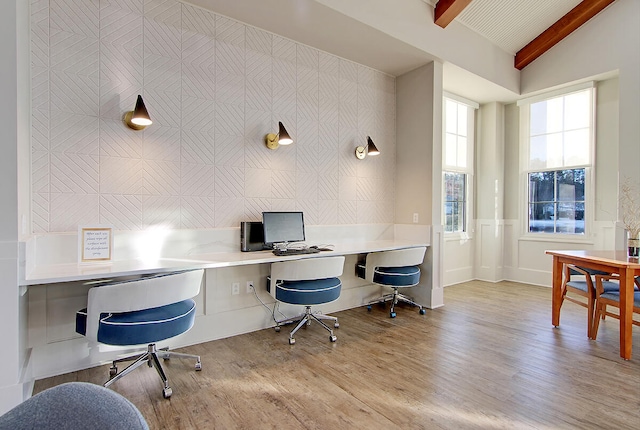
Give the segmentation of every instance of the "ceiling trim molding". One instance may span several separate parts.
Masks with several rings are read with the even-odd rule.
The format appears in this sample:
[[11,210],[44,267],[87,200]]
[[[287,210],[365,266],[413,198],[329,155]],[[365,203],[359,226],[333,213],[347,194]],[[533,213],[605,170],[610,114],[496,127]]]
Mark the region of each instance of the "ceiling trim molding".
[[436,4],[435,8],[434,19],[435,24],[443,28],[444,28],[450,23],[470,4],[472,0],[439,0]]
[[515,54],[514,67],[521,70],[589,20],[616,0],[584,0],[519,51]]

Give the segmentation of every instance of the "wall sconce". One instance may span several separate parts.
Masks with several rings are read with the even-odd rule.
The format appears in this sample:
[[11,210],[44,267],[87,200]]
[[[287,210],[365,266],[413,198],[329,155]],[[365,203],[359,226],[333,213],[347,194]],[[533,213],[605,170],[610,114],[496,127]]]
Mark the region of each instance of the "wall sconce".
[[138,95],[135,107],[133,111],[129,111],[125,114],[124,119],[125,124],[129,127],[135,130],[141,130],[152,124],[150,117],[142,99],[141,95]]
[[294,142],[286,130],[282,122],[279,122],[279,130],[278,134],[269,133],[265,137],[265,141],[267,148],[274,150],[278,148],[280,144],[281,145],[288,145]]
[[379,155],[380,152],[375,145],[370,136],[367,136],[367,141],[368,143],[366,148],[363,146],[358,146],[355,150],[355,156],[361,160],[365,158],[367,154],[371,156]]

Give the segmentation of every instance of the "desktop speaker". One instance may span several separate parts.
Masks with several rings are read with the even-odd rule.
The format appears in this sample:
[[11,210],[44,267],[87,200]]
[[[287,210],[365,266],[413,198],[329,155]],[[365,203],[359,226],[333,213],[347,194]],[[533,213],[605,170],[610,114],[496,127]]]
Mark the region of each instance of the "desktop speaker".
[[250,251],[259,251],[264,249],[264,235],[262,222],[241,222],[240,227],[240,233],[241,251],[245,252]]

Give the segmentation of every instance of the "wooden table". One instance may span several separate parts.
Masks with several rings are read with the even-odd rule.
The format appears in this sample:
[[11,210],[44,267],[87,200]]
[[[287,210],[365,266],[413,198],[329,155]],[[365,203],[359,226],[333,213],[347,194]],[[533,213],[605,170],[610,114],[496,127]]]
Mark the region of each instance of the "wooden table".
[[553,271],[552,324],[557,327],[560,320],[560,311],[562,300],[562,273],[564,264],[574,264],[581,267],[615,273],[620,276],[620,356],[627,360],[631,359],[632,351],[632,326],[634,294],[634,277],[640,274],[640,264],[637,259],[628,259],[626,251],[554,251],[546,251],[546,254],[553,256]]

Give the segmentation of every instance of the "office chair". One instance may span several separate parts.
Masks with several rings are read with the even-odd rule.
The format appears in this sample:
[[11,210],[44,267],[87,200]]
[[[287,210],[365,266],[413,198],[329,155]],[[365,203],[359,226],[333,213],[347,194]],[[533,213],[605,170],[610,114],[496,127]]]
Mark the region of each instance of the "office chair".
[[[91,341],[108,345],[127,346],[147,344],[147,352],[133,356],[114,360],[110,369],[110,379],[103,385],[107,387],[143,364],[156,369],[164,385],[163,398],[170,398],[172,391],[158,357],[166,360],[175,357],[196,359],[195,370],[201,370],[200,356],[167,351],[169,348],[157,349],[155,342],[165,340],[186,332],[193,326],[195,318],[195,303],[192,298],[199,293],[203,275],[203,269],[169,274],[162,274],[139,279],[111,283],[91,288],[88,293],[88,307],[76,313],[76,332],[85,336]],[[134,360],[131,364],[118,374],[117,363]]]
[[[592,276],[597,275],[607,275],[609,273],[591,269],[583,268],[570,264],[565,264],[563,271],[563,281],[561,289],[562,297],[560,307],[564,302],[564,300],[570,301],[583,307],[587,308],[587,334],[589,338],[594,339],[592,331],[594,323],[596,292]],[[581,276],[578,280],[573,276]],[[613,288],[610,283],[607,288]],[[578,296],[583,298],[574,297],[574,295]]]
[[107,429],[148,430],[148,426],[144,418],[136,407],[129,401],[119,394],[98,385],[81,382],[70,382],[47,389],[37,394],[18,405],[0,417],[0,429],[23,430],[74,430],[86,428]]
[[[608,311],[606,306],[612,306],[620,309],[620,303],[619,276],[614,274],[609,275],[595,275],[596,283],[595,312],[592,331],[592,339],[596,339],[599,327],[600,319],[604,320],[606,316],[610,316],[619,319],[619,315]],[[640,277],[635,277],[634,294],[633,313],[640,314],[640,290],[638,286],[640,285]],[[640,326],[640,321],[635,320],[631,321],[633,325]]]
[[276,321],[275,331],[279,332],[282,325],[298,323],[296,327],[289,334],[289,345],[295,344],[294,336],[299,329],[305,325],[310,325],[313,320],[330,332],[329,340],[334,343],[337,339],[332,328],[322,321],[332,321],[334,328],[339,328],[338,318],[317,312],[311,313],[311,306],[331,302],[339,298],[342,284],[338,277],[342,275],[345,257],[341,256],[302,259],[272,263],[270,276],[268,280],[269,292],[278,302],[305,306],[305,312],[297,316]]
[[383,304],[388,301],[391,303],[390,315],[391,319],[396,317],[395,307],[398,302],[403,302],[419,307],[419,313],[424,315],[426,311],[424,307],[408,296],[400,293],[398,289],[419,285],[420,269],[417,265],[422,264],[427,247],[416,247],[403,249],[377,252],[367,254],[365,263],[356,265],[356,272],[358,276],[372,283],[392,288],[392,292],[372,301],[367,304],[367,309],[371,311],[373,303],[379,303]]

